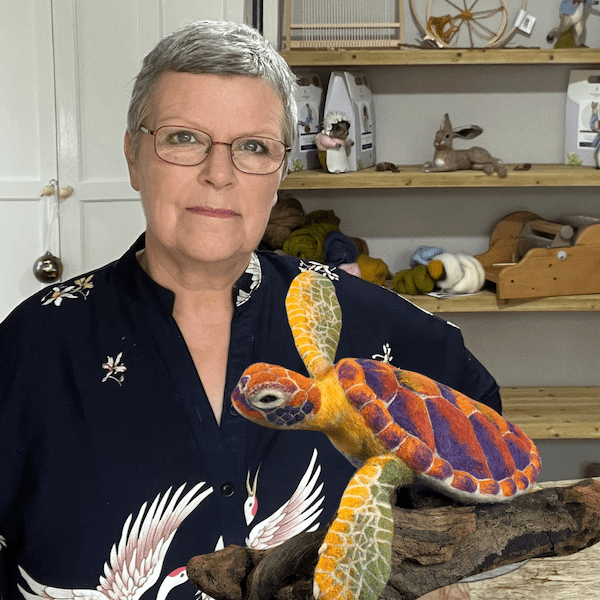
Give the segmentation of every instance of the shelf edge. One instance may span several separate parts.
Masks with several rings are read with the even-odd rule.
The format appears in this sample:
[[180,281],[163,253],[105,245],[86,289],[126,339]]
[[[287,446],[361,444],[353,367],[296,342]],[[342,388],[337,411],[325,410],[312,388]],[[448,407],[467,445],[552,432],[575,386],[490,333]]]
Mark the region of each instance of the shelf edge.
[[600,64],[600,49],[579,48],[575,49],[510,48],[488,49],[401,49],[350,49],[302,50],[281,51],[282,56],[290,66],[303,67],[325,66],[386,66],[461,65],[526,65],[561,64],[565,65],[576,64],[587,65]]

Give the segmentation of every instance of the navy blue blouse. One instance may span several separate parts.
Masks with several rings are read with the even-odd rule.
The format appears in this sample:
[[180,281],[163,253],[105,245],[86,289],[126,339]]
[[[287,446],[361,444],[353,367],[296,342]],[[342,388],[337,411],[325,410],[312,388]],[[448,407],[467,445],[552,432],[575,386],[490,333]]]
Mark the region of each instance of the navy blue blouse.
[[174,295],[151,280],[137,262],[135,254],[144,244],[143,235],[121,259],[96,271],[43,290],[19,306],[0,326],[0,595],[4,600],[84,596],[97,599],[134,597],[195,599],[195,591],[182,568],[191,557],[231,543],[266,549],[300,532],[324,526],[333,514],[353,469],[321,433],[270,430],[246,421],[233,410],[228,399],[244,368],[260,360],[307,373],[293,343],[283,301],[291,281],[301,270],[318,269],[333,279],[342,309],[343,324],[337,357],[377,358],[409,370],[421,372],[499,410],[499,389],[492,377],[465,348],[459,329],[390,292],[333,268],[271,253],[255,254],[249,268],[236,285],[222,424],[217,424],[188,350],[172,314]]

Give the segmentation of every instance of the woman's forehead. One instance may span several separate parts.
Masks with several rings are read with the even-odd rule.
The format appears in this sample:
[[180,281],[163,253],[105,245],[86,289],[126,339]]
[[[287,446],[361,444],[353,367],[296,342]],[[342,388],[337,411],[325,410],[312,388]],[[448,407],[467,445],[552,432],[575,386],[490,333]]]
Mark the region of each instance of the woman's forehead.
[[[160,76],[155,86],[149,108],[152,115],[159,120],[178,118],[189,119],[200,124],[231,119],[238,121],[246,121],[254,126],[260,125],[280,131],[283,118],[283,105],[279,97],[267,82],[260,78],[241,75],[221,75],[184,73],[168,71]],[[193,125],[193,123],[186,122],[182,124]]]

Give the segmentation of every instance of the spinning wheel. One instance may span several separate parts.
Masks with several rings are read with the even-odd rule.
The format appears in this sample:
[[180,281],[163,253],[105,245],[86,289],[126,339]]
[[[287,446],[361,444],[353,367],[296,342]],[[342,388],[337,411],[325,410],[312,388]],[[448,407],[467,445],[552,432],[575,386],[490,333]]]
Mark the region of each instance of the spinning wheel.
[[[509,10],[504,0],[427,0],[425,16],[425,24],[420,21],[415,5],[417,0],[410,0],[411,9],[418,24],[425,34],[424,41],[429,41],[440,47],[446,48],[461,47],[484,47],[488,48],[501,46],[515,30],[514,26],[507,31],[507,26],[509,19]],[[526,0],[522,0],[522,10],[526,9]],[[425,1],[421,0],[421,7]]]

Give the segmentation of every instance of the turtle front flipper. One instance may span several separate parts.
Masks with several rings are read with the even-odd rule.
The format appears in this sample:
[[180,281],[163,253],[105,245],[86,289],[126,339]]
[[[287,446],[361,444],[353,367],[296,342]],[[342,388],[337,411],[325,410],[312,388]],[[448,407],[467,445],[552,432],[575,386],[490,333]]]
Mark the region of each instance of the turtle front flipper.
[[317,600],[376,600],[389,580],[391,569],[392,540],[394,525],[389,495],[399,486],[412,480],[414,474],[405,463],[393,455],[371,457],[352,477],[343,495],[334,521],[328,531],[320,550],[314,578],[314,595]]
[[312,271],[305,271],[296,276],[290,286],[286,299],[286,309],[289,323],[293,334],[296,347],[309,373],[312,378],[320,378],[332,369],[340,335],[342,321],[340,308],[333,283],[326,277]]

